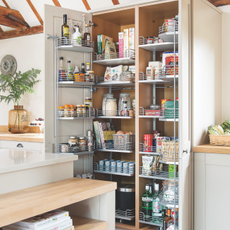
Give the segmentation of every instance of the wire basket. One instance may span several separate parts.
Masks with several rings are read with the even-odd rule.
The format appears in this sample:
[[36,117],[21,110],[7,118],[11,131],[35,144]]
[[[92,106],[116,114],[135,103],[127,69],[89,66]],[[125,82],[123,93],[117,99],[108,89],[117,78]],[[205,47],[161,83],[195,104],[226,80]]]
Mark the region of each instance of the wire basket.
[[209,135],[210,141],[210,145],[221,146],[230,146],[230,135]]
[[75,39],[72,40],[72,42],[69,38],[63,37],[61,37],[57,39],[57,47],[61,47],[63,46],[70,45],[80,47],[94,48],[94,43],[93,41],[89,41],[83,40],[78,41]]
[[134,150],[135,146],[135,134],[113,134],[114,145],[114,149],[119,150]]

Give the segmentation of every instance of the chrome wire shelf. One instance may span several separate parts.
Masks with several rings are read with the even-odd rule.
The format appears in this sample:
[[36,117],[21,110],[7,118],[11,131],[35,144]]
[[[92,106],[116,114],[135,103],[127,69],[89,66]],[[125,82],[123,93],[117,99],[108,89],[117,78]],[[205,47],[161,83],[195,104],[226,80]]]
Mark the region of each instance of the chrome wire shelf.
[[[114,147],[114,140],[113,142],[105,143],[104,146],[106,148],[103,148],[102,144],[101,144],[96,141],[95,143],[95,147],[96,151],[113,152],[129,153],[133,153],[135,150],[135,145],[132,141],[130,142],[124,142],[122,146],[121,145],[122,149],[116,149],[117,146]],[[133,138],[129,140],[132,140],[136,137]],[[125,134],[123,135],[127,135],[129,134]],[[122,138],[122,137],[123,136],[119,137]]]
[[[96,110],[96,118],[101,118],[106,119],[110,118],[117,119],[133,119],[134,117],[134,113],[133,109],[127,109],[126,113],[123,112],[125,111],[113,110],[103,110],[98,108],[94,109]],[[132,116],[130,116],[131,114],[130,110],[132,110]]]
[[127,209],[126,211],[118,210],[115,211],[115,218],[129,221],[133,220],[135,217],[135,209]]
[[150,216],[152,217],[146,217],[144,213],[142,212],[140,212],[139,215],[139,222],[145,224],[156,226],[161,227],[163,227],[163,218],[157,217],[159,218],[154,217]]
[[144,143],[140,143],[139,148],[139,154],[150,155],[159,155],[159,153],[157,151],[156,146],[145,146]]
[[95,117],[95,109],[93,108],[89,108],[89,113],[85,115],[84,113],[78,113],[76,108],[74,109],[75,108],[70,108],[68,109],[63,109],[65,110],[59,109],[57,112],[57,118],[60,120],[71,120],[88,119],[94,119]]
[[93,154],[94,152],[94,146],[92,145],[93,146],[88,146],[87,144],[83,146],[75,145],[77,146],[69,146],[69,144],[67,143],[60,143],[58,146],[58,148],[56,148],[56,152],[63,154],[74,155],[78,155]]
[[148,170],[148,172],[142,167],[144,166],[140,166],[139,171],[139,177],[153,179],[163,180],[172,179],[178,180],[178,173],[175,173],[175,177],[176,176],[174,179],[174,172],[169,172],[153,170]]

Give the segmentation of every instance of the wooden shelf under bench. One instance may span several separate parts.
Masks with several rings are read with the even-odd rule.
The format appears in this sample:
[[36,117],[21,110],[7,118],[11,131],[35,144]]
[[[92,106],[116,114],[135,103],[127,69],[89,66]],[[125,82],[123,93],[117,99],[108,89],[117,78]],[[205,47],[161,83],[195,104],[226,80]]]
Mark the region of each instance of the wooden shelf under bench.
[[[90,198],[106,193],[113,191],[117,188],[116,182],[111,182],[95,180],[84,179],[78,178],[71,178],[64,180],[60,181],[43,185],[33,187],[4,194],[0,195],[0,227],[1,227],[26,219],[46,212],[67,206]],[[105,226],[104,223],[98,222],[98,226]],[[92,224],[96,220],[93,220],[87,223]],[[105,229],[102,227],[102,228],[98,227],[97,229]],[[85,229],[80,227],[76,229]],[[90,228],[84,228],[87,229],[92,229]]]

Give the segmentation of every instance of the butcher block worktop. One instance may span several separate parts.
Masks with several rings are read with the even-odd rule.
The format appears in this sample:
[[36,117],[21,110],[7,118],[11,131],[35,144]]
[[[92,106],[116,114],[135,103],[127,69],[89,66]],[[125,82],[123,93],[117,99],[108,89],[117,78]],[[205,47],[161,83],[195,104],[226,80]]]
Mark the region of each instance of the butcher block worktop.
[[201,145],[194,147],[193,148],[193,152],[202,153],[213,153],[226,154],[230,154],[230,146],[215,146],[208,144],[203,144],[205,145]]

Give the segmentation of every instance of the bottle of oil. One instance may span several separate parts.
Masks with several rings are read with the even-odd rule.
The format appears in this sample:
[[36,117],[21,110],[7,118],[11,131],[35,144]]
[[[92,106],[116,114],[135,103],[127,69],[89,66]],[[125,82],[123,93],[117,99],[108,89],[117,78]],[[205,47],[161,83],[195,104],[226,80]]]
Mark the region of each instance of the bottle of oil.
[[67,24],[67,14],[64,14],[63,17],[63,25],[61,26],[62,36],[62,44],[64,45],[68,45],[69,43],[69,26]]

